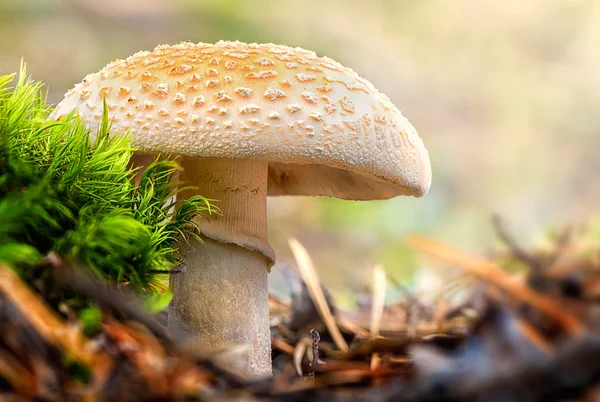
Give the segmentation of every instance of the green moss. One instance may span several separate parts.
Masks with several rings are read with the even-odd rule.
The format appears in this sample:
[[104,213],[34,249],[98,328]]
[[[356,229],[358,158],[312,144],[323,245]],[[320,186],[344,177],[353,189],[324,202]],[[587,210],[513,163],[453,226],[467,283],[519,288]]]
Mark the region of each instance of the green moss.
[[160,276],[180,262],[179,247],[194,231],[193,217],[212,208],[207,198],[195,197],[181,203],[172,211],[169,199],[177,190],[171,178],[180,167],[166,158],[158,159],[144,171],[139,186],[133,183],[134,171],[127,166],[133,149],[127,136],[111,136],[106,107],[101,126],[92,138],[81,120],[72,113],[57,122],[49,118],[51,110],[46,104],[41,83],[30,81],[23,70],[14,84],[15,75],[0,76],[0,261],[11,265],[28,281],[40,279],[40,273],[35,267],[47,253],[54,252],[85,267],[107,282],[129,286],[139,292],[152,293],[165,281]]

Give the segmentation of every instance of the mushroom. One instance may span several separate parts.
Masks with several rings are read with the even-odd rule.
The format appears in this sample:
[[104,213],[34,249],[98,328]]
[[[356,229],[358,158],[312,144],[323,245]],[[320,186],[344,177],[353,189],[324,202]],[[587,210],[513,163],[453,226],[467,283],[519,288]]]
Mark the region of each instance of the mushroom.
[[368,81],[337,62],[304,49],[270,44],[252,44],[222,41],[214,44],[184,42],[173,46],[163,45],[111,63],[97,73],[89,75],[66,94],[54,113],[57,118],[75,109],[94,130],[102,117],[103,98],[107,104],[114,133],[129,133],[141,153],[165,153],[179,156],[182,167],[181,180],[196,187],[178,195],[184,198],[199,194],[218,201],[222,214],[203,217],[198,222],[203,242],[194,242],[185,254],[187,270],[171,278],[174,298],[170,306],[169,323],[176,322],[189,330],[203,347],[219,347],[228,344],[247,344],[247,354],[235,367],[254,377],[263,377],[271,374],[267,275],[275,260],[275,254],[267,239],[266,195],[297,195],[326,196],[352,200],[379,200],[401,195],[421,196],[427,192],[431,182],[431,169],[428,154],[415,129],[396,107]]

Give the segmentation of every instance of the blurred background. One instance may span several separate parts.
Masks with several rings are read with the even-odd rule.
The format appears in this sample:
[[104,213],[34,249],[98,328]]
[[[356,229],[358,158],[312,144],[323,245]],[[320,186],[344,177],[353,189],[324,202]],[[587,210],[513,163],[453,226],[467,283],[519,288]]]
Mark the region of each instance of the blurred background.
[[[57,103],[64,93],[87,74],[101,69],[107,62],[162,43],[174,44],[183,40],[214,42],[222,39],[285,44],[307,48],[340,61],[374,83],[377,88],[388,95],[419,132],[429,150],[433,166],[433,184],[429,194],[419,199],[407,197],[375,202],[353,202],[321,198],[273,198],[269,200],[270,238],[282,264],[291,258],[286,239],[297,236],[312,255],[321,278],[342,305],[355,303],[354,294],[369,284],[372,264],[381,262],[390,276],[413,286],[433,283],[418,267],[428,263],[407,250],[402,241],[404,234],[414,231],[480,253],[495,243],[490,217],[493,212],[501,215],[516,238],[525,243],[534,241],[546,228],[581,219],[598,210],[600,165],[600,2],[593,0],[505,0],[501,2],[470,0],[339,0],[1,0],[0,5],[0,75],[18,71],[21,58],[26,61],[29,75],[48,84],[50,102]],[[275,268],[271,276],[272,287],[285,292],[280,269]]]

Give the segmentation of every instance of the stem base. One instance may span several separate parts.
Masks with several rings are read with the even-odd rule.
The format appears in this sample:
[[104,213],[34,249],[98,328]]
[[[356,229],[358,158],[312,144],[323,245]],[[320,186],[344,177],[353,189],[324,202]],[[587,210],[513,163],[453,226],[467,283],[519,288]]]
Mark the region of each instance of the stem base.
[[267,258],[259,252],[249,250],[233,244],[225,244],[206,237],[204,246],[200,245],[189,249],[185,257],[187,267],[184,273],[172,277],[171,284],[174,297],[171,303],[169,315],[169,325],[177,324],[196,336],[195,344],[200,348],[211,348],[230,347],[244,344],[249,348],[243,351],[243,355],[227,361],[225,365],[234,370],[252,377],[266,377],[271,375],[271,352],[268,304]]

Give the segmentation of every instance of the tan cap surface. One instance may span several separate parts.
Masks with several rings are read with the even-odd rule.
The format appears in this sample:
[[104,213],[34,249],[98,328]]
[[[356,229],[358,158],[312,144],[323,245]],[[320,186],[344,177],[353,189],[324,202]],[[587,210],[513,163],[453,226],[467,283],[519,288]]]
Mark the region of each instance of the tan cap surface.
[[139,52],[124,60],[116,60],[97,73],[91,74],[69,91],[54,113],[56,119],[76,108],[93,130],[101,120],[103,100],[105,96],[114,133],[131,133],[135,146],[143,152],[161,152],[188,156],[269,160],[269,195],[322,195],[356,200],[384,199],[404,194],[418,196],[426,193],[431,183],[431,169],[428,154],[415,129],[386,96],[377,91],[371,83],[334,61],[303,49],[271,44],[248,44],[237,42],[221,42],[210,44],[185,42],[174,46],[160,45],[152,51]]

